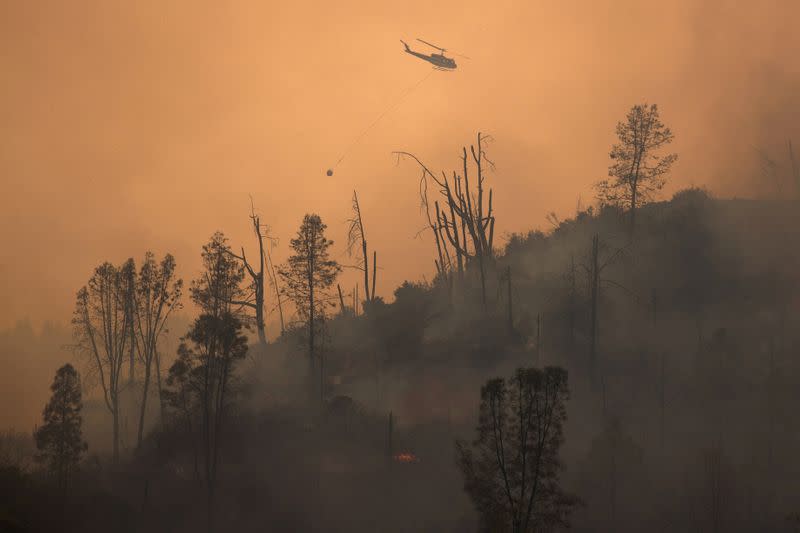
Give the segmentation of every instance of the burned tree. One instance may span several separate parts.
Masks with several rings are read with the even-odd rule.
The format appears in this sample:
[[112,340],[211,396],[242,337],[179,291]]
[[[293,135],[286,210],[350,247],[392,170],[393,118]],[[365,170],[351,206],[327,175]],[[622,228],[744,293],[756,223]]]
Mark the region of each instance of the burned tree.
[[577,281],[574,254],[570,256],[570,266],[567,274],[568,290],[567,313],[567,345],[570,351],[573,351],[575,347],[575,342],[576,320],[577,316],[576,309],[577,296],[576,283]]
[[267,236],[266,232],[268,228],[260,223],[260,217],[256,214],[252,205],[250,217],[254,234],[257,238],[259,250],[257,264],[258,270],[254,269],[247,258],[244,247],[241,247],[241,255],[234,254],[229,248],[228,252],[244,266],[251,280],[250,287],[250,292],[245,299],[232,301],[233,304],[252,309],[254,316],[256,328],[260,344],[265,346],[266,342],[264,310],[265,306],[265,288],[264,277],[267,252],[265,248],[264,241]]
[[[462,148],[462,165],[461,174],[454,170],[450,176],[443,171],[440,177],[435,174],[413,154],[406,152],[394,152],[400,157],[409,157],[418,163],[422,171],[420,182],[421,201],[427,215],[428,225],[434,235],[438,254],[437,271],[443,279],[449,278],[454,268],[462,276],[473,262],[477,263],[481,284],[482,304],[486,307],[486,263],[494,258],[493,241],[495,220],[492,201],[492,188],[485,188],[486,170],[494,168],[494,164],[486,155],[485,144],[491,141],[491,137],[478,133],[476,145],[471,145],[468,152],[466,147]],[[428,180],[432,180],[438,188],[443,201],[442,207],[435,199],[432,213],[427,191]],[[470,183],[470,159],[475,167],[475,175]],[[451,263],[454,254],[456,263]]]
[[600,269],[598,260],[599,252],[599,235],[594,235],[592,242],[592,249],[590,267],[587,273],[589,277],[590,317],[589,373],[592,382],[594,382],[596,367],[597,333],[597,314],[600,278]]
[[[756,151],[759,157],[762,175],[766,180],[774,182],[779,198],[783,193],[783,181],[789,181],[789,187],[794,189],[795,196],[800,198],[800,167],[797,162],[795,156],[792,142],[789,138],[786,142],[788,161],[786,172],[783,172],[783,166],[770,156],[768,152],[757,148]],[[788,177],[784,174],[788,173]]]
[[566,418],[565,403],[569,396],[566,371],[560,368],[549,367],[544,369],[519,369],[509,381],[499,378],[490,380],[482,387],[477,436],[471,445],[461,441],[456,443],[458,465],[464,477],[465,487],[481,517],[482,530],[520,533],[532,531],[549,531],[568,525],[568,518],[578,499],[562,491],[559,478],[563,467],[559,459],[559,451],[563,441],[563,425]]
[[508,265],[506,271],[504,279],[507,285],[507,314],[508,330],[510,335],[513,335],[515,333],[514,326],[513,309],[512,288],[512,274],[511,265]]
[[122,368],[132,339],[130,333],[132,316],[128,307],[128,281],[135,272],[135,266],[131,258],[120,268],[106,262],[96,268],[88,283],[78,292],[73,321],[73,330],[77,348],[88,355],[92,371],[97,374],[103,393],[104,402],[112,417],[113,433],[113,458],[116,463],[119,459],[120,401],[120,380]]
[[360,263],[357,268],[363,271],[364,277],[364,300],[368,303],[374,299],[375,295],[377,252],[373,251],[372,276],[372,286],[370,292],[370,283],[368,253],[368,249],[362,215],[356,191],[354,189],[352,202],[353,216],[349,221],[348,238],[347,249],[348,255],[352,255],[353,249],[357,245],[361,247],[362,255]]
[[629,206],[629,225],[631,236],[635,228],[636,208],[651,199],[653,195],[662,189],[665,183],[665,177],[677,159],[677,154],[658,155],[657,151],[673,141],[672,131],[660,121],[657,105],[634,105],[628,113],[624,122],[619,122],[616,128],[616,133],[619,142],[612,146],[610,157],[613,162],[608,171],[609,178],[595,184],[600,202],[612,205]]
[[612,280],[601,277],[604,270],[622,256],[628,247],[618,248],[604,260],[601,260],[601,252],[608,248],[601,241],[599,235],[593,235],[591,250],[586,262],[581,265],[587,277],[587,297],[589,308],[589,331],[588,364],[589,377],[593,384],[596,384],[599,307],[598,309],[602,285],[606,284],[623,290],[636,297],[634,293],[624,286]]
[[271,240],[270,241],[265,249],[268,272],[270,283],[275,293],[276,307],[278,309],[281,332],[282,336],[285,332],[285,321],[283,312],[281,292],[278,282],[278,276],[275,269],[274,262],[272,261],[271,248],[275,241]]

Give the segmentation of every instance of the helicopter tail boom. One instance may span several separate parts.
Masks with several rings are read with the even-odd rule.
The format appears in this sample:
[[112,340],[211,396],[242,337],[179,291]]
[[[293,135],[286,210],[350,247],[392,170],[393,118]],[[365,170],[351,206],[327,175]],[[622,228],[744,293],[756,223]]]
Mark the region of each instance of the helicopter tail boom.
[[426,41],[421,39],[417,38],[417,42],[418,41],[431,47],[440,50],[441,52],[445,52],[447,50],[443,48]]

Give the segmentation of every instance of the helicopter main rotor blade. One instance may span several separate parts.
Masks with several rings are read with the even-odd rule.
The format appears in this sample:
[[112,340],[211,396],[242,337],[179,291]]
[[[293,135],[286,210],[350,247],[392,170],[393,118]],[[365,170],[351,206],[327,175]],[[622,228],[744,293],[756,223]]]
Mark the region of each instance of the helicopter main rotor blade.
[[443,52],[447,49],[445,49],[428,42],[421,39],[417,38],[417,41],[421,42],[427,45],[437,49]]

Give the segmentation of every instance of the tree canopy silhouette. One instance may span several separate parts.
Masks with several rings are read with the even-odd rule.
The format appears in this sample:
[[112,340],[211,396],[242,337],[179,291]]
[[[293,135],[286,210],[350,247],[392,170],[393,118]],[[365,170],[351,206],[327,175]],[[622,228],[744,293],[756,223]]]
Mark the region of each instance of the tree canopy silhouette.
[[298,315],[308,326],[308,350],[310,370],[312,373],[315,363],[315,337],[318,318],[324,316],[325,308],[332,304],[326,292],[334,282],[341,268],[337,261],[330,259],[328,250],[333,242],[325,237],[326,226],[317,214],[306,214],[296,236],[289,242],[293,253],[279,272],[284,281],[284,291],[294,304]]
[[642,104],[633,106],[626,116],[626,120],[618,123],[616,129],[618,140],[612,147],[610,154],[612,161],[608,171],[609,179],[602,180],[595,185],[599,200],[604,203],[629,207],[630,232],[634,232],[636,210],[641,205],[651,200],[654,194],[661,190],[666,182],[665,178],[677,158],[677,154],[658,155],[658,150],[672,142],[674,136],[670,129],[661,122],[657,105]]
[[567,526],[569,515],[577,500],[563,491],[558,478],[563,467],[559,457],[559,450],[563,442],[563,424],[566,419],[565,403],[569,395],[566,370],[554,367],[548,367],[542,370],[534,368],[518,369],[510,379],[497,378],[489,380],[481,389],[481,399],[476,439],[471,445],[457,441],[457,459],[464,478],[464,486],[480,515],[484,530],[520,533],[531,531],[548,531],[560,526]]
[[39,454],[37,458],[46,464],[48,469],[56,478],[58,486],[62,491],[66,489],[70,478],[76,469],[82,456],[88,447],[82,437],[82,400],[79,374],[71,364],[66,364],[58,369],[51,387],[52,395],[44,409],[43,416],[44,424],[35,431],[34,436]]
[[90,367],[98,376],[103,392],[103,399],[112,417],[113,433],[113,457],[115,462],[119,460],[120,420],[120,382],[121,372],[127,351],[133,348],[133,315],[130,299],[133,293],[131,280],[135,277],[135,264],[130,258],[122,267],[117,267],[107,262],[97,267],[89,281],[78,293],[73,320],[74,334],[78,348],[89,355]]

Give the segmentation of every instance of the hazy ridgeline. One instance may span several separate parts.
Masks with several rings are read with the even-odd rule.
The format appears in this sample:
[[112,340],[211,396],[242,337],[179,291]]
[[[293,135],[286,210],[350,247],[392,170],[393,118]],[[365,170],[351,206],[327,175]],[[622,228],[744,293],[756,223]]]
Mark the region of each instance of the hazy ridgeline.
[[[306,328],[289,324],[285,333],[265,345],[255,342],[235,373],[225,427],[221,434],[215,522],[224,530],[411,531],[460,531],[476,529],[477,522],[454,459],[454,441],[473,439],[481,385],[492,376],[508,376],[516,367],[558,365],[569,371],[563,486],[583,501],[571,518],[576,531],[793,531],[792,515],[800,506],[797,495],[800,382],[798,319],[799,214],[795,203],[764,200],[716,200],[699,190],[686,190],[668,202],[650,204],[640,209],[635,238],[629,241],[627,218],[615,208],[581,211],[546,234],[515,235],[485,269],[486,306],[477,269],[466,268],[462,280],[402,285],[390,305],[374,298],[355,316],[349,302],[326,313],[317,347],[322,361],[309,381]],[[137,365],[134,383],[122,393],[121,460],[116,467],[110,460],[110,422],[94,387],[89,386],[83,415],[89,451],[73,481],[64,506],[32,459],[33,445],[28,433],[7,433],[2,440],[4,467],[2,499],[12,503],[3,519],[20,527],[131,531],[192,531],[206,529],[204,477],[195,466],[196,434],[187,432],[175,412],[159,418],[157,390],[151,397],[145,442],[135,450],[141,372]],[[49,372],[65,359],[57,350],[72,343],[69,331],[50,327],[37,334],[22,325],[2,335],[7,404],[13,412],[14,372]],[[188,329],[182,314],[171,323],[169,337],[161,340],[165,361],[173,361],[177,334]],[[598,236],[594,350],[591,343],[593,237]],[[83,359],[71,357],[90,386],[93,378]]]
[[[258,252],[236,251],[223,233],[215,232],[201,250],[202,271],[188,284],[188,313],[182,316],[184,289],[172,255],[100,264],[77,292],[71,332],[50,326],[37,335],[24,322],[3,336],[8,365],[23,363],[22,379],[65,349],[83,372],[68,364],[59,367],[33,445],[27,434],[11,431],[2,437],[4,527],[19,530],[242,531],[262,529],[328,531],[553,531],[569,528],[605,531],[757,531],[795,528],[798,428],[793,416],[798,380],[796,325],[799,211],[795,200],[715,200],[700,188],[681,191],[668,202],[652,203],[678,155],[659,153],[673,138],[654,105],[635,105],[618,127],[608,179],[596,184],[600,207],[577,208],[574,217],[563,221],[550,213],[551,231],[511,235],[502,251],[494,245],[496,211],[489,177],[495,165],[485,150],[492,137],[478,133],[475,144],[461,150],[462,169],[440,177],[411,152],[396,153],[421,171],[420,197],[435,250],[433,282],[401,284],[390,303],[375,295],[380,246],[369,246],[358,197],[354,191],[346,250],[364,279],[347,298],[336,281],[343,267],[332,255],[321,216],[306,213],[282,265],[272,263],[270,236],[253,207],[250,218]],[[269,301],[276,310],[281,332],[268,341],[265,313]],[[764,156],[765,177],[779,179],[773,162]],[[789,144],[793,188],[800,179]],[[11,380],[8,399],[22,396]]]

